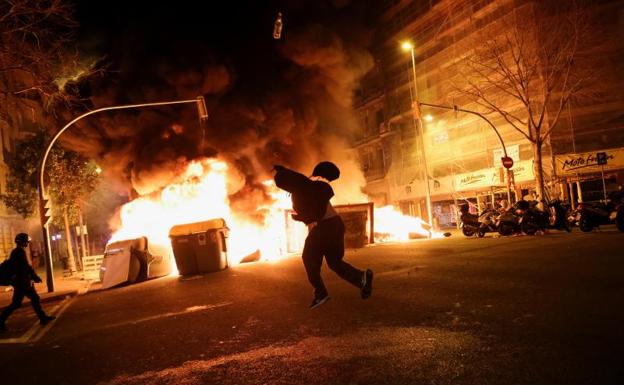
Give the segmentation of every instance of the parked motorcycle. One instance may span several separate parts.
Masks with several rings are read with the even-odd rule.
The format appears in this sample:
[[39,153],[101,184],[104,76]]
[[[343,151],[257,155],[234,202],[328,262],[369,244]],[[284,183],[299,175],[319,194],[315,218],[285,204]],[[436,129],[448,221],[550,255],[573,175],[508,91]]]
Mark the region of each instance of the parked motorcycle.
[[528,209],[524,211],[521,221],[521,226],[522,232],[528,235],[534,235],[539,231],[543,231],[550,229],[564,230],[570,232],[571,228],[567,218],[567,210],[560,200],[554,200],[546,205],[547,207],[547,211],[540,208],[537,201],[530,201]]
[[522,218],[527,210],[529,209],[529,204],[525,201],[518,201],[510,208],[502,213],[501,214],[498,219],[498,231],[500,235],[507,236],[516,233],[520,232],[521,228]]
[[624,232],[624,190],[620,185],[620,189],[617,191],[612,193],[610,197],[612,202],[614,206],[613,208],[614,210],[611,215],[612,216],[619,231]]
[[480,226],[479,217],[478,215],[472,214],[469,211],[469,205],[466,203],[459,205],[461,216],[460,214],[460,219],[461,223],[460,226],[464,235],[468,237],[474,236],[478,231]]
[[535,235],[539,231],[545,231],[550,225],[550,213],[541,209],[537,205],[538,201],[527,202],[529,206],[521,212],[520,225],[521,230],[524,234],[531,235]]
[[551,212],[551,216],[550,227],[556,229],[560,230],[564,230],[567,232],[571,232],[572,228],[572,224],[569,219],[571,211],[570,205],[557,199],[549,203],[549,208]]
[[[586,232],[591,232],[595,227],[599,227],[601,225],[609,224],[614,222],[617,216],[616,208],[611,202],[604,203],[604,202],[584,202],[578,204],[577,209],[578,216],[577,217],[578,225],[581,231]],[[616,214],[612,215],[614,211]]]
[[624,232],[624,202],[621,202],[616,206],[615,211],[615,219],[616,227],[617,227],[619,231]]
[[499,221],[500,213],[493,209],[486,209],[479,217],[479,227],[477,231],[478,237],[484,237],[485,234],[489,232],[497,232],[498,230]]

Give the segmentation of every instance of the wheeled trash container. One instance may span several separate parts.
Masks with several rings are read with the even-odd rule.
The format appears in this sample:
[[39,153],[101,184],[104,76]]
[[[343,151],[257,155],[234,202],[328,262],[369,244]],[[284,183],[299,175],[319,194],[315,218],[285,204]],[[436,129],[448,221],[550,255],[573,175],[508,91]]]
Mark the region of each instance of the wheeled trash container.
[[228,234],[228,229],[223,218],[218,218],[206,221],[173,226],[169,232],[174,256],[178,270],[180,275],[192,275],[219,271],[228,267],[226,239]]
[[102,283],[102,288],[107,288],[119,285],[125,283],[133,283],[170,274],[172,270],[172,266],[170,253],[166,247],[149,243],[147,237],[141,237],[139,238],[122,240],[111,242],[107,244],[100,269],[100,280]]

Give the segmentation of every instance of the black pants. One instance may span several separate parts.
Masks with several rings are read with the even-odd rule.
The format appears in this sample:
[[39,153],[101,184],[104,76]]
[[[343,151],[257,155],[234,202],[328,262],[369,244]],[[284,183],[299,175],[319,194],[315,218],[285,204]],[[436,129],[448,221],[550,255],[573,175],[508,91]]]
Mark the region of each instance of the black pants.
[[339,215],[320,222],[309,233],[305,241],[302,257],[309,281],[314,288],[314,293],[316,297],[326,295],[327,291],[320,274],[324,255],[329,267],[343,279],[360,288],[362,284],[363,271],[356,269],[351,265],[343,261],[344,253],[344,225]]
[[41,321],[46,315],[42,309],[40,303],[40,298],[32,284],[27,285],[23,285],[14,285],[14,291],[12,301],[2,312],[0,315],[0,322],[4,322],[15,310],[21,307],[24,296],[30,299],[33,309]]

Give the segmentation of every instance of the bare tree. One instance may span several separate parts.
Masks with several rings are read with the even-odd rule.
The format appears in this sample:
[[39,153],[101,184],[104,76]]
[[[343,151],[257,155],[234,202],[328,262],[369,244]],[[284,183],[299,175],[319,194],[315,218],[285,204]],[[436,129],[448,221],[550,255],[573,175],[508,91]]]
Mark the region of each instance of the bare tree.
[[94,72],[90,65],[86,65],[80,61],[77,52],[67,49],[72,46],[72,34],[77,24],[73,17],[73,10],[70,2],[62,0],[0,0],[0,106],[0,119],[10,126],[14,125],[14,115],[26,108],[33,112],[35,105],[40,110],[54,112],[59,103],[70,106],[78,101],[76,92],[69,87],[83,76]]
[[593,5],[571,1],[544,0],[535,2],[529,2],[488,25],[476,34],[463,58],[457,62],[462,81],[457,88],[483,108],[485,113],[498,114],[512,127],[519,132],[532,144],[534,156],[534,169],[537,181],[537,194],[544,198],[544,172],[542,151],[552,132],[556,128],[565,107],[574,98],[580,99],[595,96],[598,91],[597,85],[601,76],[599,67],[594,65],[605,45],[596,29],[592,18],[595,14]]

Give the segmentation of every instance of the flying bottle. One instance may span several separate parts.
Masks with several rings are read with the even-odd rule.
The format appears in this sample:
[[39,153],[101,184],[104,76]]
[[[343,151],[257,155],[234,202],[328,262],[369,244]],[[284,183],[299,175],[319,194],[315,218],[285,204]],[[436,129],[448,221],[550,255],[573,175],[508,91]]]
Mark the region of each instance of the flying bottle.
[[273,34],[273,38],[277,40],[281,38],[282,29],[283,25],[282,18],[282,13],[278,11],[277,17],[274,24]]

